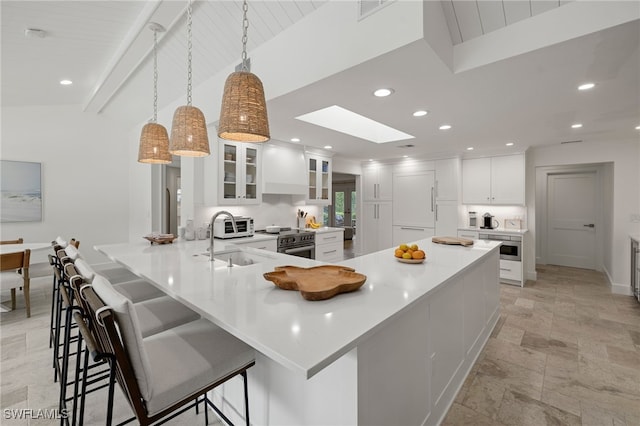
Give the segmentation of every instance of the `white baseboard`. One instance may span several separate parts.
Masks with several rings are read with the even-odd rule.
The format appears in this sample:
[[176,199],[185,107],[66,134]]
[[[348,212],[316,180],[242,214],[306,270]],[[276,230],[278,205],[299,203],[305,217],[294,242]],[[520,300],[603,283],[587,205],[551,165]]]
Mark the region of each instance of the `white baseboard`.
[[535,271],[526,271],[525,277],[525,281],[529,280],[536,281],[537,279],[537,271],[533,270]]
[[630,285],[618,283],[613,282],[612,278],[609,272],[605,266],[602,269],[608,281],[610,289],[612,294],[618,294],[632,296],[632,293]]

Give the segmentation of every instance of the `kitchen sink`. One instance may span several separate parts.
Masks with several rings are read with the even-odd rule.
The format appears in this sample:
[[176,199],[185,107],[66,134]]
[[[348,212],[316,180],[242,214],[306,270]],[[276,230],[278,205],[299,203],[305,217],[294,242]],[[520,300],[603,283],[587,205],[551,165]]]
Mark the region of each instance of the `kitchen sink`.
[[225,262],[227,265],[231,259],[231,264],[235,266],[246,266],[263,262],[269,260],[275,259],[275,257],[268,254],[264,254],[246,250],[246,249],[231,249],[214,253],[214,259]]

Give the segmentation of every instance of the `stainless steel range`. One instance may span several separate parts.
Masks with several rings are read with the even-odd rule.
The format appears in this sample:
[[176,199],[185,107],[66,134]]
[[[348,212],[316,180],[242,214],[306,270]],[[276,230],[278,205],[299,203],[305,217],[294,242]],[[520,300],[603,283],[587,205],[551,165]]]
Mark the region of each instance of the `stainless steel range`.
[[[284,228],[280,228],[277,240],[277,252],[311,259],[315,259],[315,232],[300,229]],[[266,230],[256,230],[255,233],[261,233],[266,234]]]

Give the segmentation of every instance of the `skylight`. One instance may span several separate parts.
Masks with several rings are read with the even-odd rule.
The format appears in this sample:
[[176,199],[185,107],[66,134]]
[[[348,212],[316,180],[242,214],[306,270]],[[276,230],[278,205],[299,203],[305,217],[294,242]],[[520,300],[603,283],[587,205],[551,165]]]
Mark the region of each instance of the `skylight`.
[[415,137],[341,107],[335,105],[312,112],[296,117],[296,119],[343,133],[376,143],[385,143],[414,138]]

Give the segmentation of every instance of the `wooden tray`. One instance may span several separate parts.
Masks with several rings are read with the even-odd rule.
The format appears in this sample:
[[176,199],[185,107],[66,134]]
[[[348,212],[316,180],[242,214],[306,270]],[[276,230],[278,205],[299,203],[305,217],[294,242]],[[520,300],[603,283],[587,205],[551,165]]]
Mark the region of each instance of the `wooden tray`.
[[151,244],[168,244],[174,242],[172,241],[176,239],[176,237],[172,235],[169,235],[165,236],[160,236],[156,237],[152,236],[146,236],[142,237],[144,238],[151,242]]
[[468,239],[464,238],[454,237],[442,237],[434,236],[432,238],[432,242],[440,244],[456,245],[469,246],[473,245],[473,240]]
[[361,287],[366,280],[366,276],[356,272],[351,268],[335,265],[322,265],[314,267],[306,268],[291,266],[281,266],[275,267],[275,271],[266,273],[263,275],[265,279],[271,281],[280,288],[287,290],[299,290],[303,298],[310,301],[323,300],[333,297],[337,294],[354,291]]

